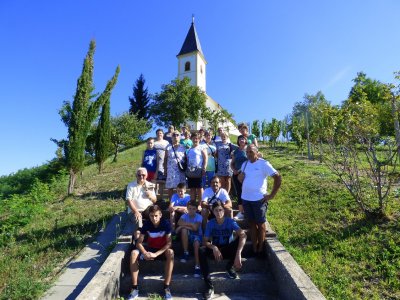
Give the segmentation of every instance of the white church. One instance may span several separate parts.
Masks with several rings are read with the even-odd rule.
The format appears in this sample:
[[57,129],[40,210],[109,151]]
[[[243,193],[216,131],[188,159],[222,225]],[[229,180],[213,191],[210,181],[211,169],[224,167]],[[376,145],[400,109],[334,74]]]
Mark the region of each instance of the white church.
[[[191,84],[199,87],[203,91],[204,91],[207,97],[206,104],[207,107],[213,110],[220,110],[222,107],[206,93],[206,66],[207,62],[202,51],[201,45],[194,24],[194,18],[192,18],[192,23],[180,51],[177,56],[178,60],[178,78],[182,79],[186,77],[190,78]],[[203,120],[196,122],[188,122],[191,130],[197,130],[201,128],[207,128],[207,121]],[[225,123],[220,123],[219,125],[225,128],[229,133],[237,135],[240,134],[236,127],[230,122]]]

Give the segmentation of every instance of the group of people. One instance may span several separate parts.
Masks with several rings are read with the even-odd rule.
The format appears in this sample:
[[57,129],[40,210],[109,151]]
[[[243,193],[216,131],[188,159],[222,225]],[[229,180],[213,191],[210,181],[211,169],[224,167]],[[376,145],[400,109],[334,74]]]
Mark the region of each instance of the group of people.
[[[184,252],[180,262],[187,262],[189,255],[189,249],[192,245],[195,263],[193,276],[198,277],[202,275],[207,288],[205,295],[207,299],[211,298],[214,290],[209,271],[207,257],[212,257],[216,260],[228,259],[226,270],[229,278],[237,278],[236,270],[241,268],[241,253],[247,237],[236,221],[245,217],[249,224],[253,251],[256,256],[261,255],[264,250],[266,227],[266,214],[268,203],[278,192],[281,182],[281,177],[268,161],[264,160],[259,152],[256,138],[248,133],[248,128],[244,123],[238,130],[243,134],[238,137],[236,145],[230,143],[228,134],[220,127],[217,136],[213,137],[212,132],[201,130],[190,134],[186,128],[182,128],[184,135],[170,126],[164,141],[164,132],[158,128],[156,139],[147,139],[147,148],[144,153],[142,166],[136,172],[137,180],[128,184],[126,197],[129,215],[134,225],[134,248],[131,255],[130,266],[132,277],[132,289],[129,299],[136,299],[138,295],[138,264],[140,260],[165,259],[164,289],[166,299],[172,299],[170,288],[174,262],[174,252],[172,248],[172,235],[180,236]],[[156,203],[155,185],[165,179],[165,185],[168,190],[170,219],[162,218],[162,211]],[[231,180],[235,189],[238,201],[239,212],[235,220],[230,197]],[[273,177],[273,186],[271,192],[267,194],[267,177]],[[186,187],[190,188],[190,194],[186,194]],[[191,142],[185,141],[189,135]]]

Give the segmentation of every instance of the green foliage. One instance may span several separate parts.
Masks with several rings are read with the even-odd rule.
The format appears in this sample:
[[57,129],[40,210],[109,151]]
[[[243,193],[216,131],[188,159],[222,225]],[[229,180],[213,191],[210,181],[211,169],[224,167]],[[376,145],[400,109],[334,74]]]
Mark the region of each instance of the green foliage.
[[235,125],[235,122],[233,118],[233,115],[226,110],[221,108],[220,110],[213,110],[207,107],[206,109],[202,111],[201,118],[206,121],[207,121],[209,129],[213,129],[213,132],[217,132],[218,127],[222,126],[223,128],[229,122],[230,122]]
[[387,219],[375,220],[369,220],[361,213],[356,204],[347,191],[325,165],[306,160],[305,157],[300,157],[293,152],[292,146],[279,151],[263,147],[263,156],[267,158],[280,173],[283,178],[283,183],[280,191],[270,203],[268,210],[268,220],[278,235],[279,239],[300,265],[311,278],[327,299],[400,299],[399,267],[400,263],[400,223],[398,219],[400,204],[397,200],[388,202],[388,209],[395,213]]
[[143,136],[150,131],[151,127],[148,121],[143,119],[140,119],[134,114],[125,113],[121,115],[111,118],[112,129],[111,132],[111,140],[113,145],[114,153],[114,163],[117,159],[117,156],[119,152],[120,148],[131,147],[138,144],[141,140]]
[[140,119],[149,120],[151,116],[150,111],[150,105],[151,107],[150,98],[147,87],[145,89],[145,80],[143,74],[141,74],[138,79],[137,79],[133,88],[133,97],[129,97],[130,104],[130,108],[129,110],[130,114],[135,114]]
[[251,133],[255,135],[258,139],[260,136],[260,124],[259,120],[254,120],[251,127]]
[[110,106],[110,98],[111,92],[116,83],[120,69],[121,68],[117,67],[115,74],[111,80],[108,83],[105,90],[100,98],[103,97],[104,99],[100,117],[97,129],[96,139],[95,156],[98,165],[99,171],[100,174],[102,172],[104,163],[107,158],[111,153],[112,148],[111,133]]
[[63,146],[67,165],[70,175],[70,182],[68,188],[68,194],[73,194],[76,178],[76,174],[82,170],[86,162],[85,149],[86,143],[93,121],[98,117],[99,109],[105,102],[115,84],[119,71],[118,67],[113,79],[109,81],[104,92],[95,100],[91,102],[91,99],[97,96],[92,94],[94,90],[93,79],[94,57],[95,47],[95,42],[93,39],[90,43],[88,52],[84,60],[83,67],[81,75],[78,79],[75,96],[72,105],[69,101],[65,101],[59,113],[63,122],[68,128],[68,140],[64,140],[60,141],[54,140],[59,146]]
[[151,112],[157,125],[166,127],[169,125],[173,125],[177,127],[185,123],[189,120],[197,122],[201,116],[202,112],[206,110],[205,104],[207,99],[205,93],[197,86],[191,86],[189,78],[186,77],[181,80],[179,79],[172,80],[170,84],[166,84],[162,86],[162,92],[155,95],[154,102],[151,107]]

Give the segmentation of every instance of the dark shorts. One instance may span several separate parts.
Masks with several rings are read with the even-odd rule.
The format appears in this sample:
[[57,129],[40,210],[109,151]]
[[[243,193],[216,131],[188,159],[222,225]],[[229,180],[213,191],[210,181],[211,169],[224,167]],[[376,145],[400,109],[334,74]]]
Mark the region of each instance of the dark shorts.
[[266,222],[266,216],[268,204],[264,202],[262,198],[262,200],[254,201],[249,201],[242,199],[242,203],[243,205],[245,218],[250,221],[252,221],[258,223],[262,223]]
[[188,184],[188,188],[202,188],[202,178],[187,178]]

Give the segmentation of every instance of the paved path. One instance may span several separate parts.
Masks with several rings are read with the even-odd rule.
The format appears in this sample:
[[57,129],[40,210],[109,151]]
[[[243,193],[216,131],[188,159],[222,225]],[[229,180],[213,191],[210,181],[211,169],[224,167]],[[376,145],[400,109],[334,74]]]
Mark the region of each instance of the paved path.
[[107,224],[106,228],[100,232],[96,240],[88,245],[81,251],[77,257],[70,261],[54,285],[47,291],[42,300],[55,300],[66,299],[71,300],[76,298],[87,284],[96,274],[112,249],[119,235],[121,230],[124,226],[126,221],[126,213],[121,213],[114,216],[111,221]]

